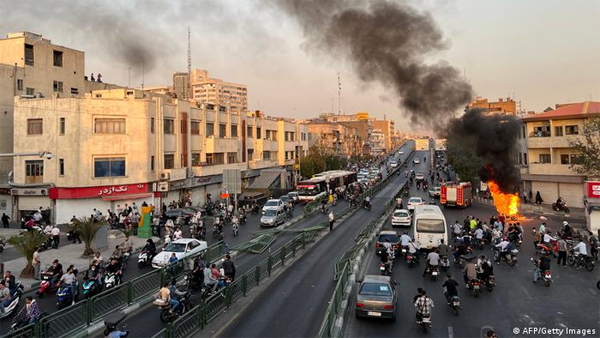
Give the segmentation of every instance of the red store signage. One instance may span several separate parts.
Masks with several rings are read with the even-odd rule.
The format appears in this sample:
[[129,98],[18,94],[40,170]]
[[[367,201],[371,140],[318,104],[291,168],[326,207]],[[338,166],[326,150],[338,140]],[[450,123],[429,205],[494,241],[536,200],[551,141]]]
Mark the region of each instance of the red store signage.
[[600,181],[588,181],[587,184],[587,192],[588,198],[591,198],[600,199]]
[[103,186],[76,188],[53,188],[49,189],[49,195],[52,200],[63,199],[99,198],[113,196],[120,196],[131,195],[150,192],[150,185],[147,183],[142,183],[138,184],[131,184],[119,185]]

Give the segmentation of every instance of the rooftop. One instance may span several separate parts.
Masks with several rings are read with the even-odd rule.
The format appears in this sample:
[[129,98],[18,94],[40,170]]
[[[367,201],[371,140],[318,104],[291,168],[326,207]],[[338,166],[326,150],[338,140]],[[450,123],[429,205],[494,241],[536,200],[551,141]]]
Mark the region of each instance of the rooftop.
[[568,105],[562,106],[556,109],[541,113],[527,116],[522,118],[523,122],[544,120],[555,119],[581,118],[595,116],[600,116],[600,102],[592,101],[586,101],[579,103],[575,103]]

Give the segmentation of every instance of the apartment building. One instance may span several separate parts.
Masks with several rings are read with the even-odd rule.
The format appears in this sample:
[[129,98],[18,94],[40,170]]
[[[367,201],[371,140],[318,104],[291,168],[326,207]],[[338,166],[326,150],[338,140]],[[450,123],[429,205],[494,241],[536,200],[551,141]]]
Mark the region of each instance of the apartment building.
[[322,144],[332,153],[342,156],[350,157],[361,153],[361,141],[356,129],[345,125],[341,123],[331,123],[321,119],[309,120],[308,126],[309,136],[308,134],[309,145],[318,144]]
[[227,107],[234,111],[241,111],[243,112],[247,110],[247,86],[242,84],[227,82],[220,79],[212,78],[207,70],[193,69],[191,75],[190,86],[192,93],[191,98],[200,103],[209,103]]
[[43,207],[52,207],[58,224],[66,222],[73,216],[89,216],[94,207],[102,210],[115,209],[117,205],[146,203],[157,205],[174,201],[189,201],[196,205],[205,202],[207,194],[220,196],[224,169],[240,169],[244,187],[261,174],[261,169],[277,167],[285,170],[292,182],[294,158],[302,156],[308,147],[306,125],[296,121],[270,118],[258,112],[246,113],[233,112],[225,107],[208,104],[199,106],[187,100],[180,100],[164,95],[123,88],[97,91],[75,98],[15,98],[15,151],[20,152],[41,148],[54,154],[54,159],[14,158],[13,216]]
[[468,104],[468,108],[477,108],[484,109],[489,111],[494,112],[509,114],[513,114],[513,115],[517,113],[517,106],[516,101],[510,98],[499,98],[498,101],[490,101],[486,98],[482,98],[481,96],[478,96]]
[[518,155],[519,161],[523,166],[521,172],[524,193],[532,192],[534,196],[539,191],[545,203],[552,204],[559,196],[566,200],[569,205],[575,207],[584,207],[584,178],[573,171],[570,167],[581,162],[581,157],[569,146],[572,140],[580,137],[587,120],[592,117],[600,117],[600,102],[585,101],[586,102],[563,105],[557,105],[557,109],[547,111],[539,114],[527,115],[522,118],[523,124],[520,138],[521,150]]
[[385,116],[383,120],[372,119],[371,123],[373,127],[374,131],[377,130],[382,134],[385,146],[384,147],[385,152],[390,151],[395,145],[393,142],[393,137],[395,124],[394,121],[385,119]]

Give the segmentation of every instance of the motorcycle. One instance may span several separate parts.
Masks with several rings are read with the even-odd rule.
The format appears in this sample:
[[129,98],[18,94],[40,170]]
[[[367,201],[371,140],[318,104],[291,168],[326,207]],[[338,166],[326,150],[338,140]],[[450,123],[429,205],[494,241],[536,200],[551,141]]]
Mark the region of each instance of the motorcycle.
[[106,276],[104,278],[104,286],[105,290],[107,290],[116,286],[120,285],[121,281],[121,279],[119,275],[115,273],[110,272],[106,272]]
[[160,318],[161,322],[166,323],[173,321],[178,317],[183,315],[186,311],[191,309],[193,307],[190,301],[190,291],[185,294],[178,299],[179,303],[178,307],[171,311],[169,302],[161,299],[154,300],[154,304],[161,310],[160,314]]
[[[13,332],[18,330],[28,325],[29,325],[29,320],[26,315],[21,315],[26,313],[27,306],[23,306],[23,307],[15,317],[10,327],[9,332]],[[47,315],[48,314],[44,312],[39,315],[37,319],[38,321]]]
[[82,284],[82,294],[84,298],[84,299],[88,299],[92,297],[98,293],[98,285],[96,280],[94,279],[84,279],[83,283]]
[[425,275],[430,277],[432,281],[436,281],[439,274],[439,270],[438,266],[429,266],[426,268]]
[[392,263],[390,262],[386,263],[380,263],[380,269],[381,275],[388,276],[392,276],[392,268],[393,270]]
[[419,264],[419,260],[418,260],[416,255],[411,253],[407,253],[406,256],[406,260],[409,267],[414,267],[412,266],[417,265]]
[[594,270],[595,266],[595,262],[586,255],[577,254],[572,248],[569,255],[567,259],[567,263],[571,266],[576,266],[577,268],[581,267],[585,267],[586,271],[590,271]]
[[454,315],[458,315],[458,310],[461,309],[460,304],[460,299],[458,296],[454,296],[450,299],[449,300],[447,296],[447,303],[448,305],[452,310],[454,314]]
[[236,236],[238,235],[239,231],[239,225],[234,223],[232,227],[233,227],[233,235]]
[[59,287],[57,291],[57,309],[60,310],[75,303],[78,295],[78,281],[75,284],[75,294],[72,293],[71,285],[67,284],[64,284]]
[[[545,273],[540,273],[540,279],[546,287],[549,287],[553,281],[552,280],[551,271],[549,270],[547,270],[543,272]],[[531,259],[532,263],[537,267],[537,261],[532,258]]]
[[561,204],[553,203],[552,205],[552,209],[555,211],[564,211],[565,213],[569,213],[570,211],[570,209],[568,207],[566,202],[564,202]]
[[467,285],[468,287],[471,291],[475,298],[478,298],[479,294],[481,291],[481,282],[480,280],[475,278],[476,279],[470,279]]
[[426,333],[431,326],[431,318],[432,317],[428,316],[419,315],[419,317],[417,320],[417,324],[419,324],[424,332]]
[[363,204],[365,209],[370,211],[371,209],[371,203],[365,200],[365,202]]
[[145,250],[142,250],[138,256],[138,268],[141,269],[145,267],[150,265],[152,261],[152,256],[151,256],[149,251]]
[[53,285],[52,286],[50,282],[53,276],[54,275],[50,272],[44,272],[41,276],[41,280],[40,287],[37,292],[39,296],[39,298],[43,298],[44,295],[52,293],[58,288],[60,280],[60,276],[57,277]]
[[517,263],[517,259],[518,249],[514,249],[510,252],[506,252],[503,254],[501,253],[499,248],[495,247],[494,248],[494,261],[498,263],[501,261],[505,261],[509,266],[513,266]]
[[117,327],[118,323],[123,319],[116,320],[112,320],[106,319],[105,321],[104,319],[104,324],[105,328],[103,332],[105,337],[110,337],[110,333],[117,331],[124,332],[125,334],[120,336],[122,337],[126,337],[129,335],[129,331],[127,329],[126,331],[127,325],[128,324],[124,324],[122,328],[120,329]]
[[184,283],[188,286],[188,290],[195,291],[201,290],[203,286],[203,275],[200,276],[200,278],[196,278],[193,271],[189,272],[184,278]]
[[20,282],[16,282],[16,290],[10,303],[5,307],[4,308],[4,312],[0,314],[0,319],[10,316],[17,308],[24,289],[24,287]]
[[450,263],[448,257],[444,255],[440,257],[440,267],[447,270],[450,266]]

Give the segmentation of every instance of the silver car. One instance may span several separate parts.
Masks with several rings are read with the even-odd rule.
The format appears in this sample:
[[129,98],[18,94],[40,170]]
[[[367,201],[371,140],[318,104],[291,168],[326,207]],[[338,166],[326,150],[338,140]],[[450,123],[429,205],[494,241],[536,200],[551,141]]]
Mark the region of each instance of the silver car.
[[267,209],[261,217],[260,222],[261,226],[264,226],[275,227],[285,222],[285,212],[283,211],[272,209]]
[[356,306],[355,313],[357,318],[362,317],[388,318],[396,320],[397,299],[395,287],[395,282],[388,276],[370,275],[366,275],[363,280],[358,289],[356,300]]

